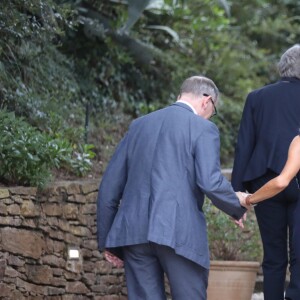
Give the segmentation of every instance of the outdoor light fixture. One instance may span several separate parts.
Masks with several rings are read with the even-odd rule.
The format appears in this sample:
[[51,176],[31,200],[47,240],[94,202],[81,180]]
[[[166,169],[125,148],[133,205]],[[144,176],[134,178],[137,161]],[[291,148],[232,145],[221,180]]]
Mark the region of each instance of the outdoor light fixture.
[[70,247],[72,246],[68,247],[68,259],[73,260],[79,260],[80,254],[79,249],[76,247]]

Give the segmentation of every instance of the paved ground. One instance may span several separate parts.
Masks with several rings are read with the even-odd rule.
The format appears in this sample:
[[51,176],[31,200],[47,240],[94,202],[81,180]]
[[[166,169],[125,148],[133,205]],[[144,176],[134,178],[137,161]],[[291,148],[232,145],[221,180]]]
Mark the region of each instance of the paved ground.
[[264,298],[263,293],[257,293],[253,294],[253,295],[251,300],[263,300]]

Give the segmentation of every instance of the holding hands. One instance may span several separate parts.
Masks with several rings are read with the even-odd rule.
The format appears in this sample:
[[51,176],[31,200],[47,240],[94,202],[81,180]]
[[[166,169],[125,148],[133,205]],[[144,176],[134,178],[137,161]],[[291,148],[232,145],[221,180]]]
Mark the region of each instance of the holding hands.
[[[251,209],[251,205],[248,204],[246,199],[249,195],[249,194],[242,192],[236,192],[236,194],[239,199],[241,206],[245,207],[247,210]],[[235,220],[235,224],[236,224],[241,228],[242,228],[243,230],[244,226],[243,222],[246,221],[247,214],[246,212],[240,220]]]
[[250,194],[242,192],[236,192],[236,194],[239,199],[241,206],[245,207],[247,210],[251,209],[251,205],[249,203],[246,199]]

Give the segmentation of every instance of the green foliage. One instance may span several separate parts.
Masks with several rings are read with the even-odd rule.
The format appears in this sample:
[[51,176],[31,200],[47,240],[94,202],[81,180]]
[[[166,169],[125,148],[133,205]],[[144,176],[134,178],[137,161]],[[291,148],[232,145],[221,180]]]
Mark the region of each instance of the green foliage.
[[[228,166],[232,164],[233,151],[244,100],[249,91],[273,80],[276,55],[263,43],[263,38],[253,40],[254,30],[249,18],[239,19],[241,9],[243,14],[249,13],[239,4],[232,4],[230,18],[218,1],[201,0],[182,3],[166,1],[168,5],[154,11],[148,10],[131,29],[130,35],[132,39],[139,40],[163,51],[164,58],[154,56],[150,64],[139,64],[139,57],[135,55],[115,39],[106,37],[102,39],[99,45],[102,53],[101,59],[101,74],[102,92],[109,103],[114,103],[115,107],[121,108],[127,113],[135,117],[149,112],[155,103],[157,108],[175,101],[179,86],[186,77],[196,74],[203,74],[214,79],[222,94],[223,104],[220,108],[220,119],[216,118],[216,123],[220,127],[222,147],[221,154],[222,164]],[[107,2],[102,5],[102,10],[113,24],[118,28],[128,7]],[[267,11],[269,4],[263,0],[258,3],[243,3],[250,11],[256,10],[262,13],[254,18],[258,31],[267,14],[275,14]],[[269,19],[268,28],[278,27],[281,22],[277,19]],[[287,22],[290,29],[295,29],[295,21],[282,17]],[[162,30],[154,30],[160,27],[173,29],[172,34]],[[262,33],[266,36],[272,34],[271,30]],[[179,41],[174,38],[174,31],[179,37]],[[274,41],[274,50],[279,48]],[[272,36],[277,36],[275,31]]]
[[72,150],[67,142],[63,140],[52,140],[46,135],[39,132],[23,120],[15,117],[14,113],[8,113],[5,111],[0,111],[0,177],[3,181],[15,184],[21,184],[41,187],[45,185],[51,176],[51,168],[59,166],[71,154]]
[[68,161],[72,169],[78,177],[79,176],[83,176],[87,174],[90,170],[92,166],[91,158],[92,160],[95,156],[95,154],[92,150],[94,149],[94,145],[90,144],[79,144],[73,154],[72,158]]
[[73,145],[67,140],[60,136],[54,138],[48,134],[40,132],[31,126],[21,118],[16,118],[14,113],[10,113],[4,110],[0,110],[0,180],[12,184],[18,184],[42,187],[50,181],[51,177],[51,170],[54,168],[65,168],[79,176],[85,175],[91,168],[91,160],[96,154],[92,151],[94,145],[79,144]]
[[217,117],[214,118],[214,121],[217,125],[221,134],[220,133],[221,147],[221,153],[222,165],[224,168],[228,168],[232,167],[233,160],[233,156],[232,152],[234,148],[235,143],[237,139],[238,129],[240,118],[242,114],[242,106],[235,103],[226,97],[224,96],[221,100],[219,104],[218,113]]
[[[27,122],[55,142],[64,140],[70,144],[72,155],[59,166],[80,175],[87,174],[92,156],[86,138],[95,145],[96,158],[103,166],[132,118],[145,114],[175,101],[180,84],[186,77],[197,74],[203,74],[213,79],[219,88],[223,99],[218,111],[220,115],[214,119],[221,131],[221,163],[226,166],[231,167],[238,126],[245,98],[250,91],[277,79],[276,62],[283,50],[300,40],[300,3],[294,0],[252,0],[228,1],[210,0],[172,1],[150,1],[150,5],[144,11],[139,5],[147,1],[67,0],[14,0],[0,2],[0,109],[6,108],[19,116],[23,116]],[[89,124],[84,124],[86,107],[89,107]],[[89,135],[82,130],[83,126],[90,127]]]
[[216,260],[233,260],[260,261],[261,259],[262,248],[257,223],[253,212],[248,213],[248,218],[244,223],[245,229],[240,229],[229,216],[222,212],[212,205],[210,201],[207,198],[203,208],[206,216],[208,235],[211,259]]
[[0,25],[0,32],[1,36],[0,45],[0,108],[6,107],[18,115],[25,116],[30,123],[38,126],[39,122],[44,123],[47,119],[47,113],[54,110],[59,114],[64,115],[76,104],[75,98],[80,98],[78,86],[73,73],[73,63],[59,51],[60,42],[63,37],[65,28],[72,28],[71,8],[64,4],[57,5],[53,0],[37,0],[31,1],[23,0],[1,1]]
[[128,129],[129,125],[132,120],[129,116],[120,113],[116,113],[109,118],[104,114],[99,116],[93,125],[91,129],[91,134],[90,138],[93,140],[95,145],[98,163],[97,166],[97,171],[101,174],[106,168],[107,164],[115,150],[116,145],[118,144]]

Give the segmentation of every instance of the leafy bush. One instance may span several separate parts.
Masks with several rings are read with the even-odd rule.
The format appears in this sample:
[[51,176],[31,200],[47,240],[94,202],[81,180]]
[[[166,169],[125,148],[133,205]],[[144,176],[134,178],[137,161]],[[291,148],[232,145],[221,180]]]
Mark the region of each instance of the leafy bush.
[[[89,120],[90,131],[89,142],[95,144],[100,169],[104,167],[127,125],[127,120],[145,114],[175,101],[179,86],[185,77],[201,73],[213,79],[221,91],[224,101],[214,122],[219,126],[221,134],[221,161],[224,166],[230,167],[244,100],[248,92],[277,78],[275,66],[279,54],[290,45],[298,42],[300,35],[299,16],[300,8],[296,1],[230,1],[205,0],[197,1],[152,1],[144,11],[140,11],[142,1],[87,0],[83,1],[59,0],[15,0],[1,1],[0,22],[0,109],[6,108],[25,118],[28,123],[36,127],[41,142],[40,131],[45,132],[44,138],[58,146],[53,150],[64,148],[63,143],[68,143],[70,154],[60,161],[60,166],[81,176],[88,172],[93,154],[83,142],[81,129],[85,118]],[[123,29],[130,23],[135,25],[124,33]],[[137,16],[138,22],[131,23]],[[132,11],[139,12],[132,15]]]
[[92,162],[91,159],[95,157],[95,153],[91,150],[94,149],[94,145],[90,144],[79,144],[73,152],[73,154],[71,158],[67,160],[67,164],[69,165],[70,170],[78,176],[82,176],[86,175],[89,170],[90,170],[92,166]]
[[70,156],[66,157],[63,163],[62,167],[73,173],[77,176],[85,176],[92,166],[91,158],[92,159],[96,156],[95,152],[93,152],[94,147],[95,148],[93,144],[85,144],[81,142],[85,137],[86,132],[84,132],[83,128],[76,124],[72,127],[61,116],[54,113],[50,112],[45,119],[44,126],[42,126],[43,131],[48,133],[51,138],[55,140],[67,140],[71,144],[72,152]]
[[0,111],[0,180],[8,183],[19,184],[42,187],[50,180],[52,168],[66,168],[80,176],[85,174],[91,168],[91,163],[90,159],[95,155],[91,150],[94,145],[79,145],[75,150],[70,142],[62,138],[54,138],[45,133],[42,133],[28,124],[21,118],[16,118],[13,112]]
[[254,213],[248,211],[248,218],[244,223],[245,229],[239,229],[230,217],[212,205],[211,201],[206,201],[203,208],[206,216],[208,229],[208,235],[211,259],[216,260],[230,260],[239,261],[243,260],[250,261],[261,261],[262,248],[257,224]]
[[0,26],[0,108],[7,107],[10,111],[14,111],[17,116],[23,116],[30,124],[34,125],[50,111],[54,111],[58,114],[66,116],[73,107],[77,105],[76,100],[80,100],[78,83],[74,77],[73,62],[59,51],[59,45],[66,29],[73,28],[71,5],[59,1],[47,0],[16,0],[14,1],[1,1]]
[[51,140],[46,134],[42,134],[27,123],[23,119],[15,117],[14,113],[10,113],[5,111],[0,111],[0,177],[3,181],[15,184],[21,184],[41,187],[51,178],[51,168],[55,167],[59,167],[60,163],[65,160],[71,154],[72,150],[67,142],[62,140]]

